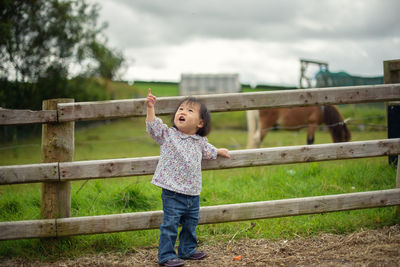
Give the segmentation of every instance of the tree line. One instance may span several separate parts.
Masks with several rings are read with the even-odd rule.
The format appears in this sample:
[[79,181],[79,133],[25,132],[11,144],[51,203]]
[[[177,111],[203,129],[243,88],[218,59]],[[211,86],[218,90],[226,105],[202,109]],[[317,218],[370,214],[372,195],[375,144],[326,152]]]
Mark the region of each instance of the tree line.
[[[107,99],[105,84],[101,81],[114,79],[125,62],[122,52],[109,47],[107,39],[104,34],[107,24],[98,22],[100,6],[96,4],[89,4],[84,0],[0,0],[0,107],[7,108],[40,110],[43,99],[60,98],[73,98],[77,101],[98,100]],[[20,133],[19,127],[6,128],[0,134],[1,140],[13,138]]]

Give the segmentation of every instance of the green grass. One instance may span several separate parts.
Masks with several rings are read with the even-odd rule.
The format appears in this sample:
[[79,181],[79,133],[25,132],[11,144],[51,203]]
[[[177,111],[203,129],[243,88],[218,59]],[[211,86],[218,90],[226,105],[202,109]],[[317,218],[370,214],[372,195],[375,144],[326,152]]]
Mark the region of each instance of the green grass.
[[[201,206],[249,202],[354,192],[395,188],[395,170],[388,166],[386,157],[376,158],[284,165],[209,171],[203,172],[203,188],[201,199]],[[398,219],[394,216],[393,207],[372,209],[241,222],[204,225],[198,227],[199,241],[203,243],[226,242],[234,238],[293,238],[299,236],[311,236],[322,232],[347,233],[363,228],[375,228],[396,223]],[[90,216],[161,209],[160,189],[150,184],[151,176],[132,177],[72,182],[71,205],[71,216]],[[143,118],[119,120],[106,124],[77,129],[76,134],[75,160],[83,160],[151,156],[159,154],[159,147],[145,132]],[[95,253],[101,251],[131,251],[137,246],[157,246],[158,230],[147,230],[119,233],[72,237],[58,241],[51,251],[37,239],[29,240],[4,241],[0,242],[0,255],[48,259],[60,256],[72,257],[87,253]],[[0,186],[0,221],[6,221],[40,219],[40,184],[24,184]],[[40,163],[40,137],[28,140],[24,140],[25,144],[37,144],[31,146],[19,147],[3,150],[0,156],[0,165]],[[246,148],[247,133],[240,129],[225,129],[220,125],[211,132],[209,140],[218,147],[226,147],[233,150]],[[305,131],[295,132],[271,131],[264,141],[263,147],[301,145],[305,143],[306,135]],[[385,138],[387,133],[380,131],[373,132],[353,132],[353,140],[364,140]],[[329,143],[330,139],[328,132],[316,132],[316,143]],[[162,117],[167,122],[169,117]],[[8,147],[14,144],[3,144]]]
[[125,82],[120,81],[122,82],[104,80],[100,79],[100,81],[107,93],[105,94],[111,99],[123,99],[138,98],[142,98],[146,96],[148,91],[148,87],[152,89],[153,94],[160,97],[167,96],[174,96],[179,95],[178,83],[160,82],[155,82],[137,81],[131,85]]

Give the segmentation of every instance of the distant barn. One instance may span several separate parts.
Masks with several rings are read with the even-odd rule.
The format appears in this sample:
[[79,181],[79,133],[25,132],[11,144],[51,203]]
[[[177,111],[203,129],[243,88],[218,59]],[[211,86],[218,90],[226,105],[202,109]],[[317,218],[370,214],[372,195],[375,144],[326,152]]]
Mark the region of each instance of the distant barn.
[[179,88],[180,95],[186,95],[184,96],[193,95],[211,94],[228,93],[236,93],[241,91],[241,86],[238,74],[182,74],[180,83]]

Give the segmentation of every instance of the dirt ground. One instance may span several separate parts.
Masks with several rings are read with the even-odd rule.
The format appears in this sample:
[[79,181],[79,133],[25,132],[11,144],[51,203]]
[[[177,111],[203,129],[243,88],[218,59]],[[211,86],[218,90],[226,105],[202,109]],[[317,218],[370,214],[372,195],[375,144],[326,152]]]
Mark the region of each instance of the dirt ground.
[[[299,238],[291,240],[268,240],[262,239],[252,240],[248,239],[211,245],[201,245],[198,249],[207,252],[208,257],[201,261],[186,261],[185,266],[216,266],[220,267],[225,266],[400,266],[400,225],[396,225],[382,229],[363,231],[345,235],[322,234],[312,238]],[[29,261],[22,259],[0,259],[0,266],[157,266],[157,248],[138,248],[127,254],[120,254],[116,253],[91,255],[74,259],[60,259],[55,262],[47,262]]]

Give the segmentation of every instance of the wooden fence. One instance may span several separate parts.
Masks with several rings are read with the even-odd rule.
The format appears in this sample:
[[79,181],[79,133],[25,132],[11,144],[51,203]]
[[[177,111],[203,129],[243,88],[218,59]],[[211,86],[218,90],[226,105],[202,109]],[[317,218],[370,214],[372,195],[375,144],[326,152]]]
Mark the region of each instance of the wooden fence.
[[[16,110],[0,109],[0,124],[5,125],[43,123],[42,149],[44,163],[40,164],[5,166],[0,167],[0,185],[42,182],[42,220],[0,222],[0,240],[53,237],[149,229],[159,228],[162,220],[162,211],[137,212],[133,213],[69,218],[70,202],[70,181],[153,174],[159,157],[148,157],[85,161],[73,161],[74,137],[74,121],[114,118],[145,115],[145,99],[123,100],[73,103],[72,100],[62,100],[44,101],[44,111]],[[200,212],[200,224],[206,224],[277,217],[400,205],[400,167],[397,166],[397,188],[386,190],[301,198],[201,207]],[[369,102],[396,101],[400,100],[400,84],[388,84],[384,85],[299,90],[199,96],[212,111],[226,111],[256,109],[270,107],[280,107]],[[400,138],[328,144],[242,150],[230,151],[231,159],[220,158],[212,161],[204,160],[202,166],[203,170],[207,170],[307,162],[382,156],[400,154]],[[156,114],[171,114],[181,97],[166,97],[158,99]],[[389,64],[393,71],[400,70]]]

